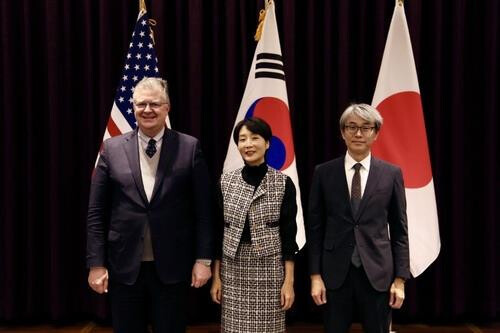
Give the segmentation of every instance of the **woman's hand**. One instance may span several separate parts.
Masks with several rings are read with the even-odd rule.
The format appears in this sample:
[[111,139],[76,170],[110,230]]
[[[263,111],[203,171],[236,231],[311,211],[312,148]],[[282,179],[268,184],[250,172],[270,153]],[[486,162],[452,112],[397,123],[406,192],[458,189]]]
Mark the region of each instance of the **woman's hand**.
[[210,291],[211,297],[214,303],[221,304],[222,289],[222,285],[221,280],[219,277],[215,278],[215,276],[212,280],[212,283]]
[[286,311],[287,310],[291,308],[294,302],[295,297],[293,285],[293,281],[292,281],[285,279],[285,280],[281,289],[281,303],[282,309]]
[[220,272],[221,262],[219,259],[215,260],[213,266],[212,279],[212,283],[210,291],[211,297],[214,302],[218,304],[221,304],[222,292],[222,284],[220,276]]

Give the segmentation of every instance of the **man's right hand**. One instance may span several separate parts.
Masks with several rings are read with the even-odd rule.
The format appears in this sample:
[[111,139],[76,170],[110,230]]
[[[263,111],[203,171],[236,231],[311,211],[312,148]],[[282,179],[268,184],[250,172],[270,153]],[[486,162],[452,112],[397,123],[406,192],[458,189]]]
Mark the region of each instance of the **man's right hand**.
[[316,305],[322,305],[326,303],[327,302],[326,293],[326,289],[323,281],[320,274],[313,274],[315,275],[311,275],[311,295]]
[[108,291],[108,272],[106,268],[104,267],[92,267],[89,272],[88,281],[89,286],[96,292],[100,294],[107,293]]

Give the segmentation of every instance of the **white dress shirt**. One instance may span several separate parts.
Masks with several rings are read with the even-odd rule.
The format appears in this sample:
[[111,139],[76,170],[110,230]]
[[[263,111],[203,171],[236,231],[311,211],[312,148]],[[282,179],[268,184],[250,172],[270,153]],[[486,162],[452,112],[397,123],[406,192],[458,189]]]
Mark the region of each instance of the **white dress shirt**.
[[363,166],[360,168],[361,188],[361,197],[363,196],[366,185],[370,167],[371,159],[371,153],[369,153],[367,157],[365,157],[362,161],[358,162],[352,158],[348,152],[346,152],[345,161],[344,166],[345,164],[345,170],[347,182],[349,193],[351,196],[351,191],[352,181],[355,171],[353,167],[357,163],[359,163]]

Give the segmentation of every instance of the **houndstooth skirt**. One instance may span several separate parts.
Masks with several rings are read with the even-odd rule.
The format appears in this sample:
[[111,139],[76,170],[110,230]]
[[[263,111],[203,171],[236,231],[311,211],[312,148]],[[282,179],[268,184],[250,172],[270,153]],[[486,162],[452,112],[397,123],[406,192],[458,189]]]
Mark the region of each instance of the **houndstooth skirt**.
[[285,333],[285,311],[280,308],[281,289],[284,277],[284,269],[280,254],[258,258],[250,243],[240,243],[237,254],[234,259],[224,256],[222,260],[221,274],[222,284],[222,310],[221,331],[231,333]]

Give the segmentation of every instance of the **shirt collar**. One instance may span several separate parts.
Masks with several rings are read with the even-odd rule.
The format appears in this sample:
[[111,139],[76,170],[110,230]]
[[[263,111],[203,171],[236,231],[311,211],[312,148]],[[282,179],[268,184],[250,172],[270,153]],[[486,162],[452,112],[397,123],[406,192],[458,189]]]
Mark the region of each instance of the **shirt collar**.
[[138,130],[139,139],[140,137],[144,142],[148,143],[150,139],[154,139],[157,143],[161,141],[163,137],[165,131],[165,127],[163,127],[158,134],[153,137],[152,138],[143,133],[141,129]]
[[359,162],[355,160],[350,156],[349,152],[346,152],[345,160],[345,164],[346,170],[349,170],[353,168],[353,167],[356,163],[360,163],[364,169],[368,171],[370,167],[371,159],[371,152],[362,160]]

